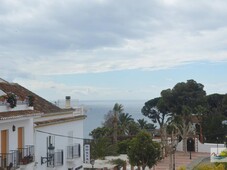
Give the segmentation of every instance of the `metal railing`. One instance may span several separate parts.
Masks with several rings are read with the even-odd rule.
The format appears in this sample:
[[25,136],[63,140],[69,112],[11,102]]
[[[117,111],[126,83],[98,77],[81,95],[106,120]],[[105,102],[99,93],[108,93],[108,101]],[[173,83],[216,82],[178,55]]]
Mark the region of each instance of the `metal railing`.
[[15,169],[19,168],[19,162],[18,155],[18,151],[12,151],[9,153],[0,153],[0,168],[5,169],[15,170]]
[[52,168],[57,166],[61,166],[65,163],[64,162],[63,150],[59,150],[55,151],[53,156],[49,157],[48,156],[47,167],[52,167]]
[[62,166],[64,162],[63,151],[64,150],[59,150],[55,152],[54,159],[54,165],[57,166]]
[[32,162],[34,162],[34,146],[32,145],[28,145],[24,148],[18,148],[19,162],[20,165],[24,165],[28,164]]
[[78,107],[74,108],[73,116],[74,115],[83,115],[84,113],[84,108],[82,107]]
[[67,146],[67,159],[71,159],[80,157],[80,144],[75,144],[72,146]]

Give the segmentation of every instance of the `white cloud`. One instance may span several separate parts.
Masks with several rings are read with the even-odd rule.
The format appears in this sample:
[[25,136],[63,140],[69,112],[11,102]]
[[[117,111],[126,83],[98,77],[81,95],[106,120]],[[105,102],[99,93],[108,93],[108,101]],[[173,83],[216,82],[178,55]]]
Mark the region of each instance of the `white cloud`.
[[[35,90],[40,88],[53,89],[58,89],[63,95],[67,93],[73,93],[76,95],[92,95],[101,93],[107,96],[113,91],[120,90],[97,88],[93,86],[82,87],[74,86],[70,87],[63,84],[57,84],[54,82],[41,82],[33,81],[37,77],[41,77],[45,75],[63,75],[79,73],[92,73],[131,69],[152,70],[167,69],[191,62],[202,61],[208,61],[212,62],[221,61],[227,61],[227,25],[226,21],[227,13],[227,1],[214,1],[158,0],[145,0],[140,2],[136,0],[111,0],[107,1],[101,0],[90,0],[86,1],[80,0],[54,0],[50,1],[42,0],[35,1],[25,0],[18,1],[10,0],[2,0],[0,7],[0,59],[1,77],[8,80],[15,80],[20,83],[25,84],[29,84]],[[25,78],[32,80],[25,83]]]

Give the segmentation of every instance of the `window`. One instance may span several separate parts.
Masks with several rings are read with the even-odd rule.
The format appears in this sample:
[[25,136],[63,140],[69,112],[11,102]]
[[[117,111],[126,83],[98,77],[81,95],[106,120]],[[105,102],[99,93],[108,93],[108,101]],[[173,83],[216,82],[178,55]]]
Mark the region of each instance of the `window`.
[[80,157],[80,144],[75,144],[72,146],[67,146],[67,158],[70,159],[76,158]]

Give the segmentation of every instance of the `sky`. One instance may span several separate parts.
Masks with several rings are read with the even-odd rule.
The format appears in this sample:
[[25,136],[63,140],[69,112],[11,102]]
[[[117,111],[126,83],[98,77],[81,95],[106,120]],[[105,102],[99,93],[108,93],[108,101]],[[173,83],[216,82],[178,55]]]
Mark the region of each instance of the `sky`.
[[160,96],[161,91],[173,87],[178,83],[192,79],[204,85],[204,89],[208,94],[217,93],[223,94],[227,93],[227,21],[227,0],[145,0],[141,1],[135,0],[40,0],[33,1],[29,0],[0,0],[0,77],[10,82],[18,83],[48,100],[64,99],[66,95],[78,100],[148,100]]

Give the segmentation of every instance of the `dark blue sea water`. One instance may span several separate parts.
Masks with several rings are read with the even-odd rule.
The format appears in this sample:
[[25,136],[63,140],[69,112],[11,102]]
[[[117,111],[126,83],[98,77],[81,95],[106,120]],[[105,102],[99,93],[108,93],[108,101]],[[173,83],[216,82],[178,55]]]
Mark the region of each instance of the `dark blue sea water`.
[[113,109],[115,103],[118,103],[123,105],[124,107],[124,111],[125,113],[129,113],[135,120],[144,118],[145,119],[150,123],[152,122],[149,119],[142,115],[141,110],[144,105],[144,103],[147,101],[137,100],[130,100],[132,101],[126,100],[122,100],[124,101],[80,101],[79,100],[78,105],[83,105],[87,111],[86,113],[87,117],[84,122],[84,137],[86,138],[90,138],[89,133],[94,129],[100,126],[101,126],[104,121],[104,115],[108,113],[109,111]]

